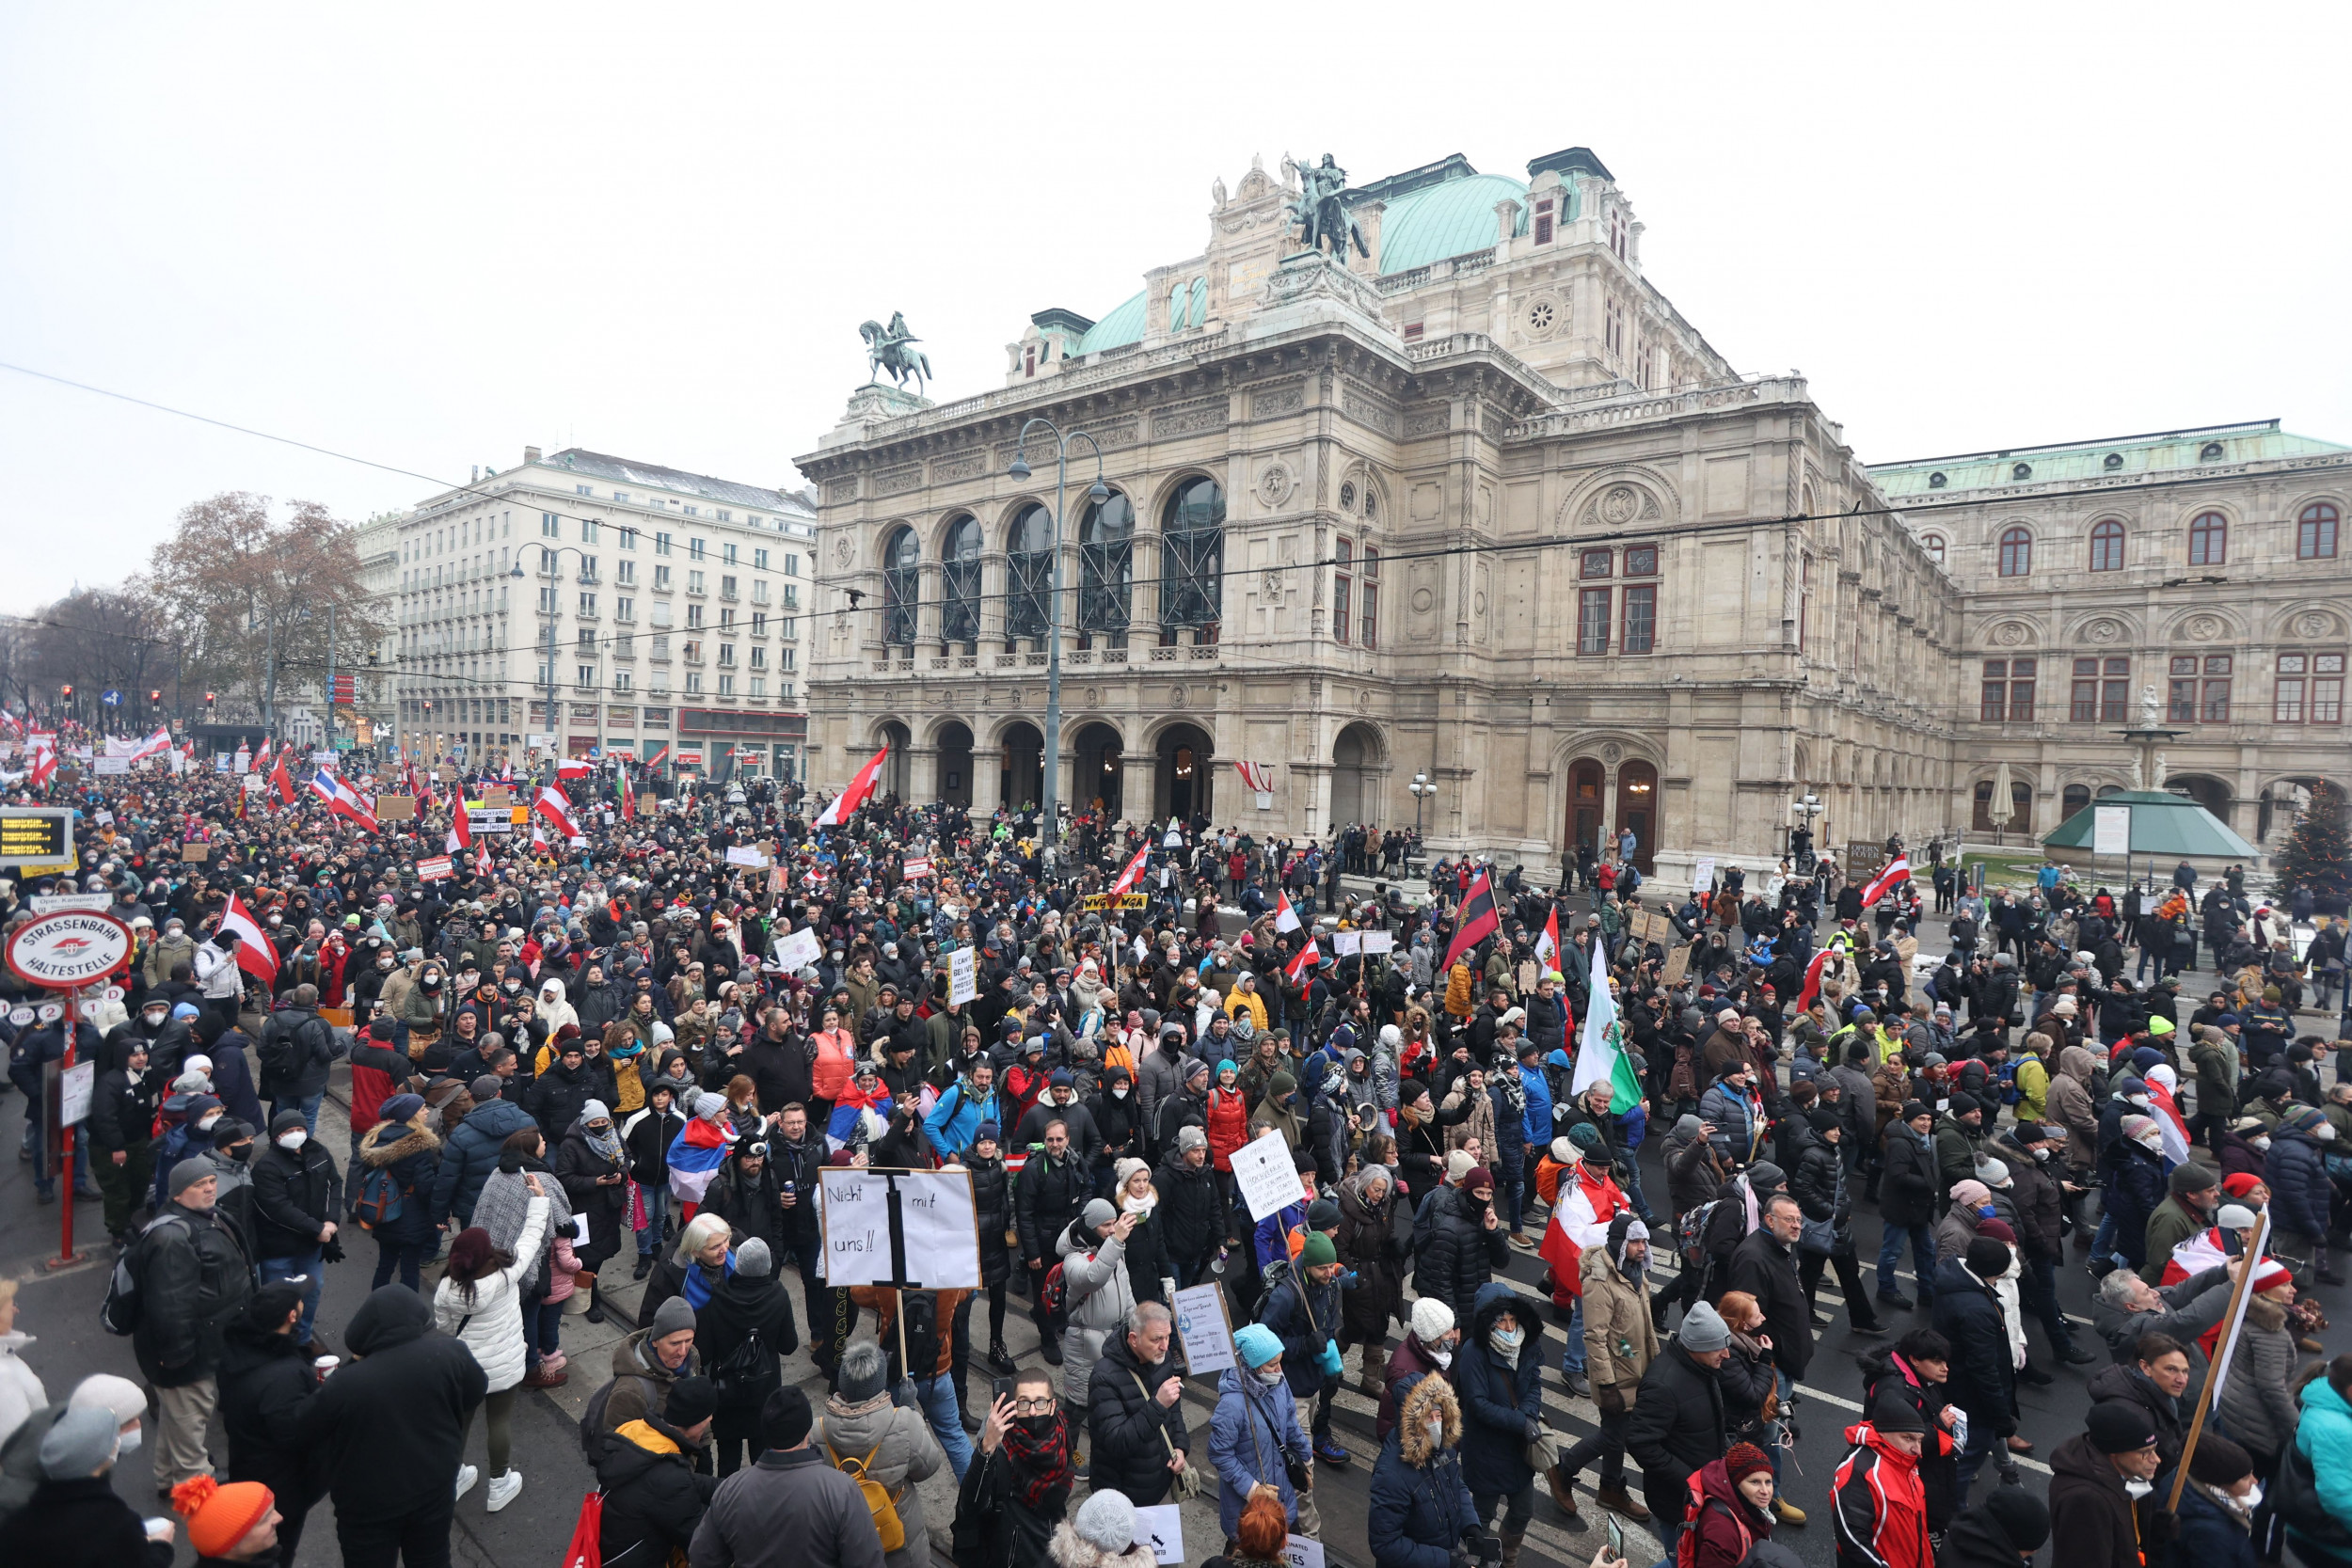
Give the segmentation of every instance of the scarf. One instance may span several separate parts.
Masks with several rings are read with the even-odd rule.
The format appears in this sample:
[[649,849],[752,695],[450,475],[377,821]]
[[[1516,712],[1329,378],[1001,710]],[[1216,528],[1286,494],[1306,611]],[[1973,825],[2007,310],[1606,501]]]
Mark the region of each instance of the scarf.
[[601,1132],[594,1128],[583,1125],[582,1130],[589,1147],[600,1157],[617,1166],[624,1163],[624,1148],[616,1127],[608,1117]]
[[698,1261],[688,1268],[679,1292],[698,1313],[707,1305],[716,1287],[735,1272],[737,1255],[730,1249],[721,1269],[715,1275],[707,1266]]
[[1066,1419],[1057,1413],[1044,1434],[1032,1433],[1017,1420],[1006,1428],[1002,1445],[1010,1464],[1023,1504],[1033,1512],[1044,1510],[1057,1489],[1066,1493],[1073,1485],[1070,1435]]

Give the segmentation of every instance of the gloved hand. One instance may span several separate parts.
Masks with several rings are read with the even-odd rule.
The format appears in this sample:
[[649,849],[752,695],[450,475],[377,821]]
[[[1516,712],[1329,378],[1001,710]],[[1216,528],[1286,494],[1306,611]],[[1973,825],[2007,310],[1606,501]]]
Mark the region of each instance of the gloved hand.
[[1470,1546],[1471,1553],[1482,1562],[1490,1563],[1499,1562],[1502,1553],[1502,1543],[1499,1534],[1482,1528],[1475,1531]]
[[2143,1532],[2143,1546],[2158,1548],[2171,1545],[2179,1537],[2179,1518],[2176,1513],[2169,1510],[2158,1509],[2151,1511],[2144,1516]]
[[919,1410],[921,1406],[915,1386],[912,1379],[902,1377],[891,1390],[894,1407]]
[[1472,1568],[1473,1560],[1471,1555],[1464,1546],[1457,1545],[1449,1552],[1449,1568]]
[[1594,1387],[1594,1400],[1600,1412],[1607,1416],[1622,1416],[1628,1408],[1625,1395],[1620,1386],[1613,1384],[1595,1383]]

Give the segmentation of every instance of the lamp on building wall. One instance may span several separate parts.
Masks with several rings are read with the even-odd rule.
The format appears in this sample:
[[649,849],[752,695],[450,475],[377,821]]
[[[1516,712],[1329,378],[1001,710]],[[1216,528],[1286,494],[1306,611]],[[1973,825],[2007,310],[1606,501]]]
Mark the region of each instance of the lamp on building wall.
[[1436,794],[1438,786],[1430,781],[1426,773],[1417,772],[1406,787],[1416,801],[1416,816],[1415,832],[1417,839],[1422,832],[1423,801]]

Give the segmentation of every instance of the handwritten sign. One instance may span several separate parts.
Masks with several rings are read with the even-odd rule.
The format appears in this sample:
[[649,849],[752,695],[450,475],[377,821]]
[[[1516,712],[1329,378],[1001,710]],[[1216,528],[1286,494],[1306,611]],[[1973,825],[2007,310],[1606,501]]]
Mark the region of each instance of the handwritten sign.
[[1334,954],[1339,957],[1361,956],[1362,932],[1354,930],[1340,930],[1333,934]]
[[1712,888],[1715,874],[1716,861],[1714,857],[1702,857],[1696,861],[1692,876],[1692,891],[1695,894],[1705,894]]
[[898,1182],[906,1275],[927,1289],[978,1288],[981,1281],[975,1204],[969,1171],[890,1172],[827,1167],[821,1178],[824,1276],[831,1287],[894,1284],[889,1196],[893,1179]]
[[1176,1291],[1174,1317],[1190,1374],[1197,1375],[1219,1371],[1235,1365],[1230,1324],[1220,1286],[1212,1283]]
[[1325,1568],[1325,1552],[1322,1544],[1311,1538],[1289,1533],[1280,1558],[1288,1568]]
[[1394,949],[1394,933],[1383,930],[1360,932],[1362,953],[1365,957],[1389,955]]
[[1081,906],[1087,911],[1140,911],[1149,907],[1150,899],[1148,894],[1100,894],[1084,895]]
[[725,852],[725,863],[760,869],[767,869],[771,861],[755,847],[729,846]]
[[1136,1543],[1149,1543],[1152,1548],[1156,1564],[1182,1564],[1184,1560],[1180,1505],[1170,1504],[1134,1508],[1134,1538]]
[[380,821],[410,821],[417,819],[417,801],[415,797],[403,794],[378,794],[375,802],[375,814]]
[[1284,1209],[1305,1202],[1305,1194],[1294,1164],[1292,1151],[1279,1132],[1270,1130],[1231,1155],[1231,1167],[1253,1220],[1262,1220]]
[[1661,978],[1667,986],[1677,985],[1686,977],[1692,949],[1690,945],[1677,945],[1668,956],[1661,971]]
[[954,950],[949,956],[950,1005],[960,1005],[975,1001],[978,993],[977,979],[977,949],[967,946]]
[[[60,1078],[60,1124],[70,1126],[87,1121],[93,1102],[96,1065],[95,1061],[84,1061],[63,1069]],[[94,1010],[96,1004],[84,1004],[84,1007]]]
[[425,858],[415,863],[417,873],[421,880],[452,879],[453,876],[452,862],[448,856]]
[[810,927],[804,927],[774,940],[773,951],[778,964],[787,972],[796,972],[801,968],[813,966],[821,955],[821,945],[817,933]]

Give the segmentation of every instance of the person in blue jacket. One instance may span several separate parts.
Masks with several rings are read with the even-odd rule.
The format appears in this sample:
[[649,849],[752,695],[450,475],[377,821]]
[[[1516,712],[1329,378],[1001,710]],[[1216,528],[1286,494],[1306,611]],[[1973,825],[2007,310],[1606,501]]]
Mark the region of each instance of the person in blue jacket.
[[[2306,1385],[2302,1392],[2303,1408],[2294,1443],[2296,1453],[2308,1462],[2313,1474],[2316,1493],[2326,1514],[2342,1529],[2352,1529],[2352,1354],[2339,1354],[2328,1363],[2326,1375]],[[2341,1551],[2290,1525],[2286,1531],[2297,1560],[2312,1568],[2347,1560]]]
[[1418,1379],[1405,1400],[1398,1423],[1387,1438],[1372,1477],[1368,1539],[1376,1568],[1451,1568],[1456,1547],[1486,1546],[1476,1555],[1490,1558],[1500,1554],[1501,1543],[1487,1536],[1464,1477],[1459,1450],[1463,1420],[1455,1393],[1441,1376]]
[[1017,1119],[1005,1114],[1008,1109],[994,1088],[994,1066],[985,1054],[976,1054],[968,1070],[941,1095],[924,1124],[935,1148],[958,1151],[971,1147],[981,1122],[994,1122],[1002,1126]]
[[1232,1338],[1239,1365],[1225,1370],[1219,1376],[1219,1399],[1211,1421],[1208,1455],[1218,1478],[1220,1520],[1231,1553],[1236,1541],[1240,1513],[1253,1489],[1262,1484],[1279,1490],[1287,1519],[1295,1529],[1297,1522],[1297,1494],[1288,1476],[1292,1461],[1304,1469],[1312,1464],[1308,1436],[1300,1426],[1282,1368],[1283,1349],[1279,1335],[1261,1323],[1237,1330]]
[[1511,1286],[1497,1280],[1481,1287],[1474,1297],[1470,1321],[1452,1369],[1465,1420],[1460,1451],[1481,1524],[1490,1520],[1499,1503],[1505,1506],[1500,1531],[1504,1553],[1515,1560],[1533,1516],[1535,1473],[1526,1459],[1526,1448],[1541,1425],[1542,1324]]
[[2327,1253],[2331,1188],[2322,1157],[2323,1145],[2332,1142],[2334,1130],[2317,1108],[2298,1105],[2280,1119],[2265,1157],[2265,1179],[2271,1191],[2270,1211],[2281,1250],[2305,1255],[2312,1260],[2312,1277],[2322,1284],[2341,1285],[2344,1280],[2332,1269]]

